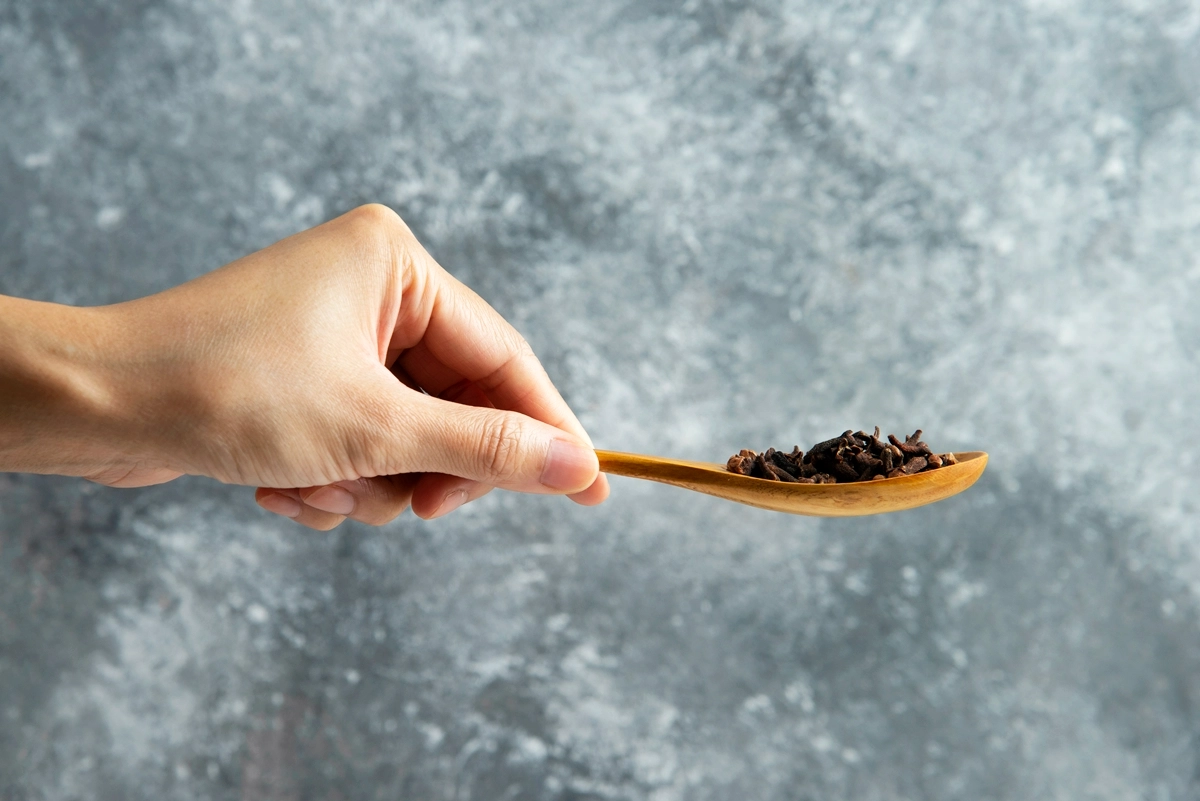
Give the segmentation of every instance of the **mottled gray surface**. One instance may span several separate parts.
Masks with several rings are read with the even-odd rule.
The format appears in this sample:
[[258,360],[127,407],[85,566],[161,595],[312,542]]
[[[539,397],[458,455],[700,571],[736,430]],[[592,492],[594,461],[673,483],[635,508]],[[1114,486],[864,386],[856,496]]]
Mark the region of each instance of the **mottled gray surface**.
[[993,464],[976,489],[947,503],[884,518],[832,521],[786,517],[619,478],[605,507],[496,493],[445,520],[311,533],[256,509],[249,490],[193,479],[131,492],[60,479],[0,475],[0,799],[590,799],[1183,799],[1200,797],[1200,553],[1194,437],[1200,342],[1200,10],[1194,2],[1039,0],[1035,2],[555,2],[356,3],[325,0],[0,0],[0,292],[91,305],[158,291],[368,200],[392,204],[445,264],[525,331],[600,446],[715,460],[742,446],[806,444],[852,426],[923,427],[936,449],[987,448]]

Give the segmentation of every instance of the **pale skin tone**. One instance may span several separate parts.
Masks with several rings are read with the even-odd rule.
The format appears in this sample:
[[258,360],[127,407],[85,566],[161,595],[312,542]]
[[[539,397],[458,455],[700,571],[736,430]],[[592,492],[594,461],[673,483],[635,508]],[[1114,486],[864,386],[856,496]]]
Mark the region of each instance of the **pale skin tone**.
[[348,518],[378,526],[411,507],[422,518],[439,517],[495,488],[567,496],[586,506],[602,502],[609,492],[587,434],[547,376],[528,344],[499,314],[433,260],[398,216],[383,206],[365,206],[163,293],[112,306],[81,308],[0,297],[0,470],[77,476],[118,488],[164,483],[187,473],[254,487],[259,506],[314,529],[329,530]]

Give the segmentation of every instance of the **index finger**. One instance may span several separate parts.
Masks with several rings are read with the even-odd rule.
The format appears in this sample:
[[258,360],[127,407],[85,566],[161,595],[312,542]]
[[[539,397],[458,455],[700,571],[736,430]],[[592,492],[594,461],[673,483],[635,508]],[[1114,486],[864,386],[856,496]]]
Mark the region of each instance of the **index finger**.
[[[476,385],[496,408],[520,413],[565,431],[594,447],[590,437],[555,387],[525,338],[484,300],[442,268],[423,247],[397,215],[400,242],[393,242],[393,259],[399,268],[401,299],[388,352],[409,352],[415,368],[449,387],[451,375]],[[592,505],[602,502],[609,493],[607,478],[601,472],[590,488],[570,496],[577,504]]]
[[447,272],[412,238],[408,246],[417,249],[410,260],[392,345],[392,349],[405,350],[418,346],[447,370],[477,385],[496,408],[518,412],[561,429],[592,445],[591,439],[552,382],[524,337],[483,299]]

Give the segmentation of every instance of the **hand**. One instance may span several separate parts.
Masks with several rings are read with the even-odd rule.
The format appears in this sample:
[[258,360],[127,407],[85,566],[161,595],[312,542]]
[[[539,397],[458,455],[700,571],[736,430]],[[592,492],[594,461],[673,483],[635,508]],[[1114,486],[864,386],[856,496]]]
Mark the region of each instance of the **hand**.
[[526,341],[484,301],[438,266],[395,213],[381,206],[365,206],[166,292],[114,306],[72,311],[86,314],[68,323],[87,343],[86,371],[57,383],[72,386],[78,418],[87,418],[86,437],[72,436],[72,455],[57,462],[45,447],[11,469],[66,472],[113,486],[144,486],[188,474],[209,476],[223,482],[258,486],[258,504],[313,528],[328,530],[347,517],[377,525],[392,519],[410,504],[420,517],[436,517],[486,493],[493,486],[516,491],[567,494],[582,505],[602,502],[609,492],[587,434],[550,381]]

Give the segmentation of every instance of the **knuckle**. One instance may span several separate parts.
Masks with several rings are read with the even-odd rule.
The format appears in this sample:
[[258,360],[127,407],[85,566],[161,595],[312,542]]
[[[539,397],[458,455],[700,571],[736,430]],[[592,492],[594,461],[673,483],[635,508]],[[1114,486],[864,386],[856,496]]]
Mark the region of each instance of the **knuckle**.
[[517,333],[517,340],[515,351],[514,359],[516,363],[529,362],[536,363],[540,362],[532,346],[526,338]]
[[352,515],[352,519],[363,524],[373,526],[381,526],[390,522],[400,515],[406,507],[396,509],[375,508],[364,510],[363,512]]
[[517,417],[504,415],[486,423],[483,429],[479,452],[482,460],[482,465],[492,480],[498,483],[512,483],[521,474],[521,461],[524,427]]
[[365,478],[357,480],[354,492],[361,502],[352,517],[355,521],[374,526],[381,526],[391,522],[409,508],[411,499],[413,483],[411,476],[405,475],[389,475],[372,478]]
[[318,517],[315,516],[311,519],[302,519],[298,521],[303,525],[314,530],[325,532],[330,531],[339,526],[346,518],[342,516],[329,516],[323,515]]
[[378,500],[373,503],[364,504],[364,507],[351,517],[355,520],[373,526],[381,526],[390,522],[399,516],[407,509],[409,505],[407,500],[401,502],[382,500]]
[[369,203],[353,209],[349,214],[354,221],[365,226],[386,231],[399,227],[407,228],[398,214],[388,206],[378,203]]
[[412,249],[410,242],[415,241],[407,226],[396,212],[383,204],[373,203],[357,207],[343,217],[351,237],[374,250],[385,252],[390,250],[403,253]]
[[383,204],[371,203],[356,208],[346,215],[349,221],[354,236],[364,242],[369,243],[371,251],[388,255],[384,261],[398,277],[402,286],[406,287],[425,284],[434,267],[432,261],[411,230],[398,213]]

